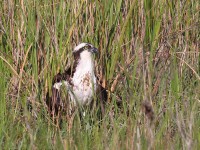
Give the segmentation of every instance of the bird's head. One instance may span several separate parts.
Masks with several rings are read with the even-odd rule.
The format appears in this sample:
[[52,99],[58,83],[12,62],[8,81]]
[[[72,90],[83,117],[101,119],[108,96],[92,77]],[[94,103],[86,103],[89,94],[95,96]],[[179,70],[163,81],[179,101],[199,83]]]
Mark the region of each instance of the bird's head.
[[80,54],[84,52],[88,52],[92,54],[94,54],[98,53],[98,49],[91,44],[87,43],[82,43],[78,45],[74,48],[73,53],[75,55]]
[[86,43],[82,43],[78,45],[74,48],[73,53],[74,57],[74,61],[75,59],[74,66],[72,67],[76,68],[78,64],[80,66],[81,66],[80,68],[82,69],[86,67],[86,68],[90,68],[91,66],[93,69],[94,63],[93,55],[97,53],[98,53],[98,49],[93,46],[92,44]]

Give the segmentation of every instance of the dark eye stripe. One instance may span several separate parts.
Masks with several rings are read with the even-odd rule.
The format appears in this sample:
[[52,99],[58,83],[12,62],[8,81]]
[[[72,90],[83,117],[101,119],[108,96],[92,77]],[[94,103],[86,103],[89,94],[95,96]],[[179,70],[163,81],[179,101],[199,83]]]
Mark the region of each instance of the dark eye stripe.
[[74,51],[74,55],[76,53],[80,53],[85,50],[87,50],[93,47],[92,45],[88,44],[86,45],[75,52]]
[[86,45],[83,49],[88,49],[92,47],[90,45]]

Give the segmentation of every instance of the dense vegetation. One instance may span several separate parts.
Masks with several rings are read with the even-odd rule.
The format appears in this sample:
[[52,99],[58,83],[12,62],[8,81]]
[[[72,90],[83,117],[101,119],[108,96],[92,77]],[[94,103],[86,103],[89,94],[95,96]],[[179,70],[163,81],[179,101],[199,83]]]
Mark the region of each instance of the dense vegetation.
[[[18,1],[2,0],[0,4],[0,128],[0,144],[3,149],[91,149],[196,149],[200,146],[200,25],[200,0],[178,0],[174,1],[164,0],[102,0],[98,1],[92,0],[74,0],[62,1],[36,0],[32,1],[22,0]],[[104,87],[111,91],[109,101],[106,108],[106,115],[100,121],[96,111],[87,111],[86,117],[81,120],[76,113],[73,119],[67,119],[63,114],[60,128],[49,116],[45,102],[45,95],[50,89],[54,75],[65,68],[68,61],[68,67],[72,58],[72,48],[80,42],[89,42],[99,48],[100,53],[96,60],[96,68],[98,76]],[[121,107],[117,107],[116,102],[119,95],[123,102]]]

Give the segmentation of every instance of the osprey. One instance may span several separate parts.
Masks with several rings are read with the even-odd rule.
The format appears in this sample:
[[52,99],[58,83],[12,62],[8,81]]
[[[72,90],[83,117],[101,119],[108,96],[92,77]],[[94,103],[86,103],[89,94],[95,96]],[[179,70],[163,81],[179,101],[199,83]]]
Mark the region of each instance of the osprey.
[[55,76],[53,80],[52,91],[52,98],[48,99],[47,104],[50,108],[50,110],[54,112],[52,113],[57,113],[59,109],[60,106],[61,108],[60,92],[61,86],[64,85],[69,95],[69,102],[71,106],[85,106],[90,105],[91,101],[93,100],[94,96],[97,96],[100,101],[101,107],[102,110],[103,108],[103,103],[101,103],[107,99],[107,93],[105,89],[99,84],[98,85],[96,74],[95,76],[94,54],[98,53],[98,49],[93,46],[92,44],[86,43],[82,43],[80,44],[74,48],[73,52],[74,60],[74,64],[68,69],[63,73],[59,73]]

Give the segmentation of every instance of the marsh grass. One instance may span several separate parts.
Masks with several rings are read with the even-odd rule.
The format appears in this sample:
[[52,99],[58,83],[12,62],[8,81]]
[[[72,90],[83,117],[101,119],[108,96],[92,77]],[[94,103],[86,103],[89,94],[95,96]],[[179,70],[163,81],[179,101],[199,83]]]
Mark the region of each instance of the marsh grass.
[[[147,0],[135,1],[127,0],[77,1],[79,0],[59,1],[12,1],[2,0],[0,4],[0,83],[1,87],[0,94],[0,144],[2,149],[198,149],[200,145],[200,116],[199,112],[200,106],[200,57],[199,53],[200,35],[200,4],[198,0],[185,1]],[[60,128],[55,123],[48,114],[44,100],[47,91],[51,92],[52,77],[60,71],[64,71],[65,67],[70,65],[72,58],[71,52],[74,46],[81,42],[90,42],[99,48],[100,53],[97,59],[97,74],[103,86],[111,92],[109,102],[106,107],[106,115],[99,121],[98,116],[98,111],[86,112],[86,117],[81,120],[77,112],[71,122],[62,116],[63,122]],[[118,95],[123,100],[120,108],[116,105]],[[31,112],[28,106],[31,102]]]

